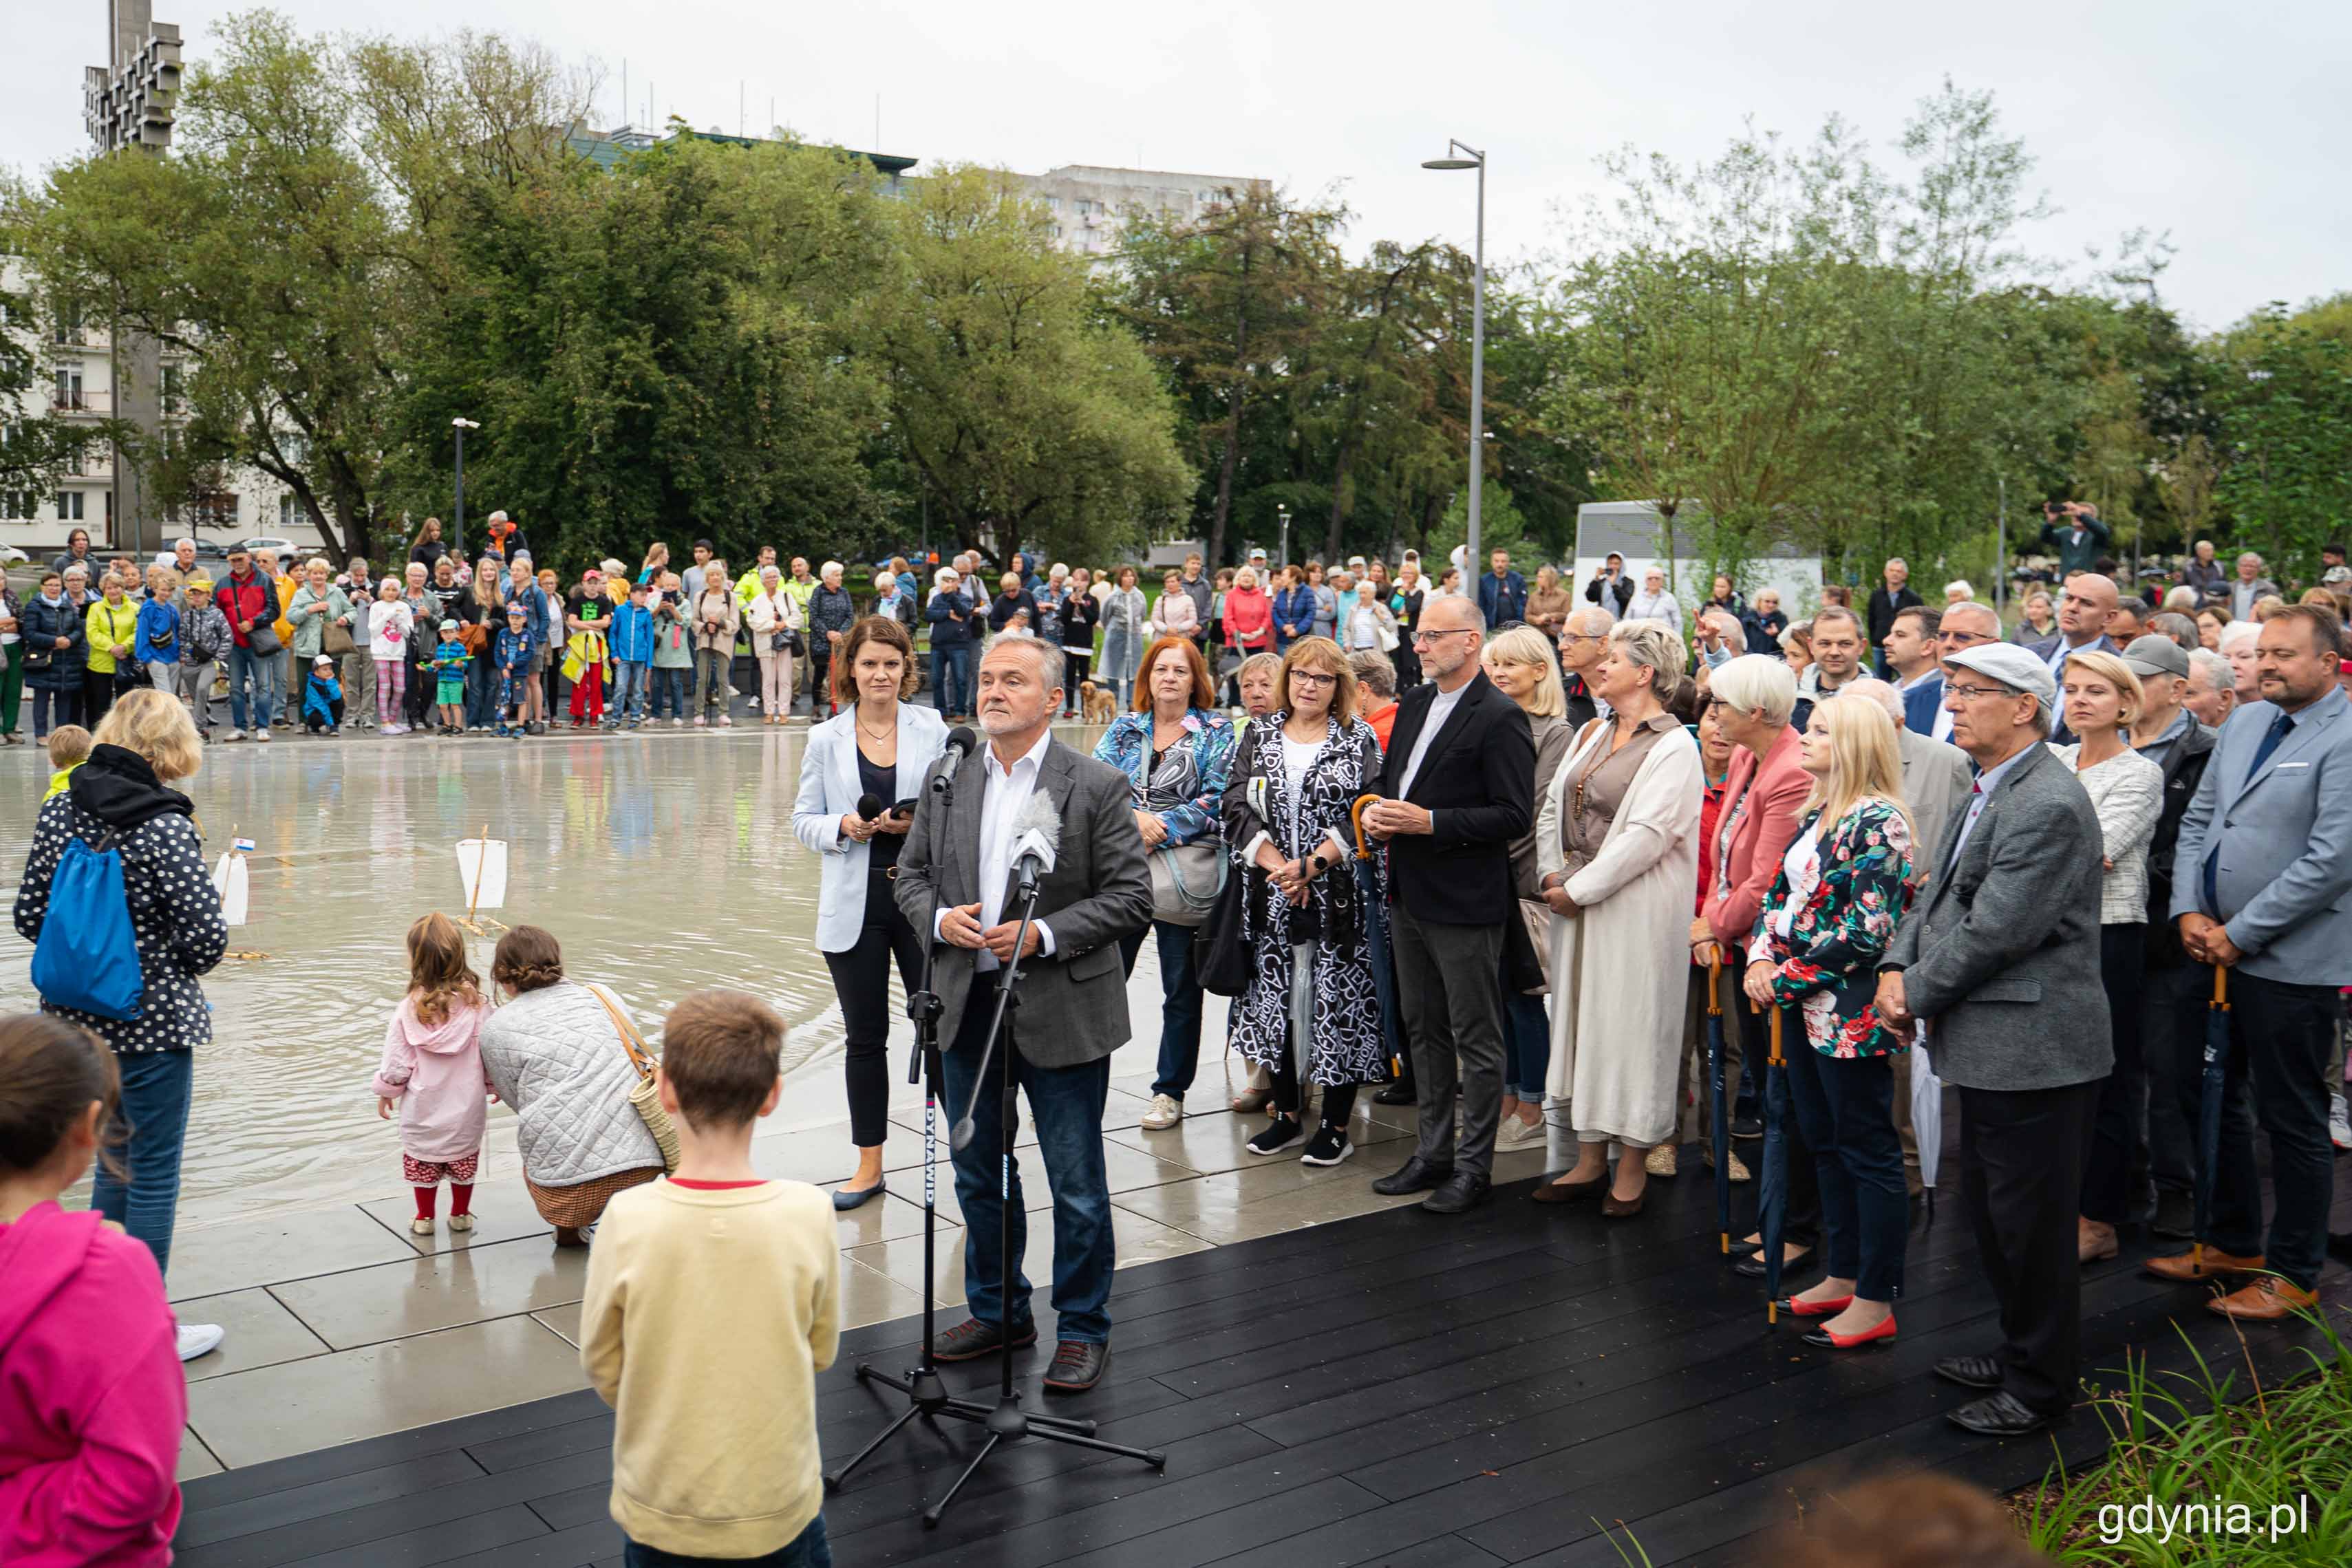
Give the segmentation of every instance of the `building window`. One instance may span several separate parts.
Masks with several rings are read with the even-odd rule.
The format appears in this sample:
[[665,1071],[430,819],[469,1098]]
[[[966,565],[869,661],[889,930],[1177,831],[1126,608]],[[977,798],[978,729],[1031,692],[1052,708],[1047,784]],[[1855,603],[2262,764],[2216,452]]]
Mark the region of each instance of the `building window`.
[[84,495],[79,491],[58,492],[57,498],[57,510],[59,520],[80,521],[84,519]]
[[161,366],[161,397],[163,412],[169,414],[176,414],[182,412],[184,387],[183,367],[174,363],[165,363]]
[[1052,239],[1059,240],[1064,237],[1063,226],[1057,224],[1049,226],[1049,235]]
[[281,535],[290,534],[296,521],[297,512],[295,497],[290,493],[279,497],[279,520]]
[[1048,196],[1046,200],[1046,204],[1050,212],[1059,213],[1062,206],[1061,197]]
[[54,407],[60,410],[79,410],[84,408],[83,376],[79,370],[59,369],[55,371]]
[[0,490],[0,517],[14,520],[29,520],[33,508],[32,498],[28,493]]

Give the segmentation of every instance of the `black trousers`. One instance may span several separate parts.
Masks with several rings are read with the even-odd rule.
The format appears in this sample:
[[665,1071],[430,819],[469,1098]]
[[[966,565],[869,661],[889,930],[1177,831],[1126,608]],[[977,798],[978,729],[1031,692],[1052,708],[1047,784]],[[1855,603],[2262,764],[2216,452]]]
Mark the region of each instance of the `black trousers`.
[[[2208,1243],[2233,1255],[2263,1255],[2268,1268],[2305,1290],[2313,1289],[2325,1257],[2334,1174],[2327,1120],[2332,1085],[2327,1082],[2340,1007],[2336,988],[2265,980],[2233,968],[2229,982],[2231,1031]],[[2202,1090],[2202,1045],[2210,984],[2209,969],[2203,985],[2181,1003],[2179,1101],[2194,1135]],[[2265,1241],[2253,1130],[2257,1121],[2271,1141],[2273,1211]]]
[[889,1083],[887,1045],[891,1013],[887,969],[894,956],[905,988],[910,995],[920,984],[922,944],[892,897],[887,868],[876,868],[868,874],[863,929],[856,945],[846,951],[824,953],[843,1013],[845,1041],[845,1077],[854,1145],[863,1149],[883,1145],[887,1137]]
[[2101,975],[2110,1011],[2114,1066],[2102,1085],[2084,1169],[2080,1212],[2084,1218],[2111,1225],[2122,1225],[2136,1206],[2134,1174],[2147,1091],[2139,1000],[2145,979],[2146,925],[2137,922],[2101,926]]
[[2185,1116],[2180,1090],[2184,1071],[2193,1086],[2201,1069],[2203,998],[2210,986],[2210,969],[2186,962],[2151,965],[2145,969],[2141,1003],[2143,1067],[2148,1084],[2146,1124],[2150,1175],[2158,1190],[2186,1193],[2193,1190],[2198,1156],[2193,1109]]
[[2084,1155],[2103,1086],[2096,1081],[2055,1088],[2016,1092],[1959,1088],[1962,1191],[1977,1237],[1982,1268],[1997,1292],[2002,1343],[1995,1355],[2002,1366],[2004,1390],[2035,1411],[2053,1415],[2072,1406],[2075,1395],[2079,1355],[2081,1270],[2075,1241]]

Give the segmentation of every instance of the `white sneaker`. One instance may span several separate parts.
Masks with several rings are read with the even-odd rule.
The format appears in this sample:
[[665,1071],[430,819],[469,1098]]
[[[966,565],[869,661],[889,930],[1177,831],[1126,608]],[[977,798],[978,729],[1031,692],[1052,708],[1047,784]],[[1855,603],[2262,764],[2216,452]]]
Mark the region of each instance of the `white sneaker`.
[[1154,1094],[1149,1110],[1140,1119],[1139,1125],[1144,1130],[1166,1130],[1180,1124],[1184,1115],[1181,1100],[1166,1094]]
[[725,727],[731,727],[732,721],[730,716],[722,715],[718,719],[718,726]]
[[436,1221],[432,1218],[420,1216],[412,1218],[409,1228],[413,1235],[423,1236],[429,1236],[435,1233]]
[[1514,1149],[1545,1145],[1547,1132],[1546,1124],[1540,1119],[1531,1124],[1515,1114],[1502,1117],[1494,1145],[1499,1149]]
[[449,1215],[446,1225],[452,1233],[468,1232],[474,1228],[474,1217],[469,1213]]
[[218,1324],[195,1324],[183,1323],[178,1325],[176,1336],[178,1358],[184,1363],[194,1360],[216,1349],[225,1338],[225,1330]]
[[2352,1118],[2347,1118],[2347,1103],[2345,1094],[2339,1093],[2331,1096],[2330,1121],[2330,1135],[2335,1148],[2339,1151],[2352,1151]]
[[256,731],[254,738],[257,743],[266,744],[270,743],[274,737],[266,729]]
[[707,720],[705,716],[698,714],[692,721],[695,727],[707,727]]
[[225,743],[241,742],[246,739],[246,732],[241,729],[232,729],[225,738]]

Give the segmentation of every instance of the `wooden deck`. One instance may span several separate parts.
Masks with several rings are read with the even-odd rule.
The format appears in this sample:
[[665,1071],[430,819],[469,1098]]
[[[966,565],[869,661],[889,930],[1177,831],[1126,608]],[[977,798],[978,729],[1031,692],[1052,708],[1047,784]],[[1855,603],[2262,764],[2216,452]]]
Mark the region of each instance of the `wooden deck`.
[[[1676,1182],[1653,1182],[1649,1212],[1626,1223],[1529,1205],[1524,1180],[1474,1214],[1447,1221],[1402,1207],[1121,1270],[1113,1294],[1115,1360],[1102,1387],[1049,1408],[1098,1417],[1105,1439],[1167,1450],[1164,1475],[1132,1462],[1035,1443],[1000,1452],[934,1531],[918,1520],[979,1440],[961,1425],[898,1440],[827,1503],[827,1525],[840,1568],[911,1563],[1079,1568],[1460,1568],[1507,1563],[1741,1563],[1756,1532],[1865,1476],[1925,1466],[2004,1490],[2038,1479],[2054,1460],[2051,1437],[1993,1444],[1952,1428],[1943,1413],[1971,1396],[1928,1375],[1938,1356],[1991,1347],[1993,1312],[1955,1196],[1914,1228],[1897,1342],[1845,1355],[1805,1348],[1791,1324],[1767,1329],[1759,1286],[1732,1275],[1716,1250],[1711,1185],[1696,1159]],[[187,1484],[178,1561],[184,1567],[618,1564],[623,1542],[606,1515],[611,1414],[583,1391],[195,1479]],[[2191,1344],[2218,1369],[2285,1375],[2320,1338],[2304,1326],[2238,1335],[2190,1291],[2161,1286],[2135,1267],[2149,1246],[2126,1240],[2124,1257],[2084,1271],[2084,1375],[2111,1385],[2128,1352],[2160,1371],[2189,1368]],[[897,1396],[856,1385],[850,1367],[861,1356],[894,1372],[913,1357],[914,1319],[855,1330],[818,1389],[822,1439],[830,1460],[850,1454],[897,1413]],[[2096,1416],[2080,1414],[2055,1439],[2070,1468],[2105,1450]],[[2343,1265],[2331,1263],[2323,1293],[2339,1313],[2352,1295]],[[951,1387],[992,1389],[992,1366],[951,1370]],[[1023,1358],[1031,1407],[1052,1339]]]

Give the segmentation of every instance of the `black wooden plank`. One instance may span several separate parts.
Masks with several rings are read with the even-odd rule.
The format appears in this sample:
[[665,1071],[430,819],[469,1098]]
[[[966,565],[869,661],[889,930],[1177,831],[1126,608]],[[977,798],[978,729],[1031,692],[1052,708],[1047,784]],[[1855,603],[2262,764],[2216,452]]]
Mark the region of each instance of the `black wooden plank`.
[[184,1510],[173,1544],[179,1552],[354,1508],[430,1490],[486,1473],[462,1449],[451,1449],[396,1464],[199,1510]]
[[516,1543],[461,1556],[437,1560],[436,1568],[578,1568],[592,1562],[617,1564],[624,1561],[616,1550],[625,1546],[626,1538],[617,1526],[606,1520]]
[[1313,1554],[1323,1529],[1361,1511],[1373,1500],[1344,1479],[1333,1478],[1280,1493],[1278,1501],[1264,1508],[1217,1510],[1181,1525],[1075,1552],[1050,1547],[1046,1555],[1009,1557],[1005,1561],[1061,1563],[1066,1568],[1193,1568],[1224,1560],[1277,1532],[1285,1536],[1295,1563],[1321,1561]]
[[607,1482],[572,1489],[532,1500],[530,1505],[551,1531],[559,1532],[600,1519],[610,1519],[611,1484]]
[[518,1504],[456,1519],[445,1520],[334,1550],[285,1560],[293,1568],[418,1568],[490,1552],[499,1552],[498,1562],[510,1561],[506,1554],[516,1543],[548,1534],[545,1524],[528,1508]]
[[600,1413],[584,1419],[565,1422],[470,1445],[464,1450],[483,1470],[493,1473],[611,1446],[614,1420],[613,1412],[606,1406]]

